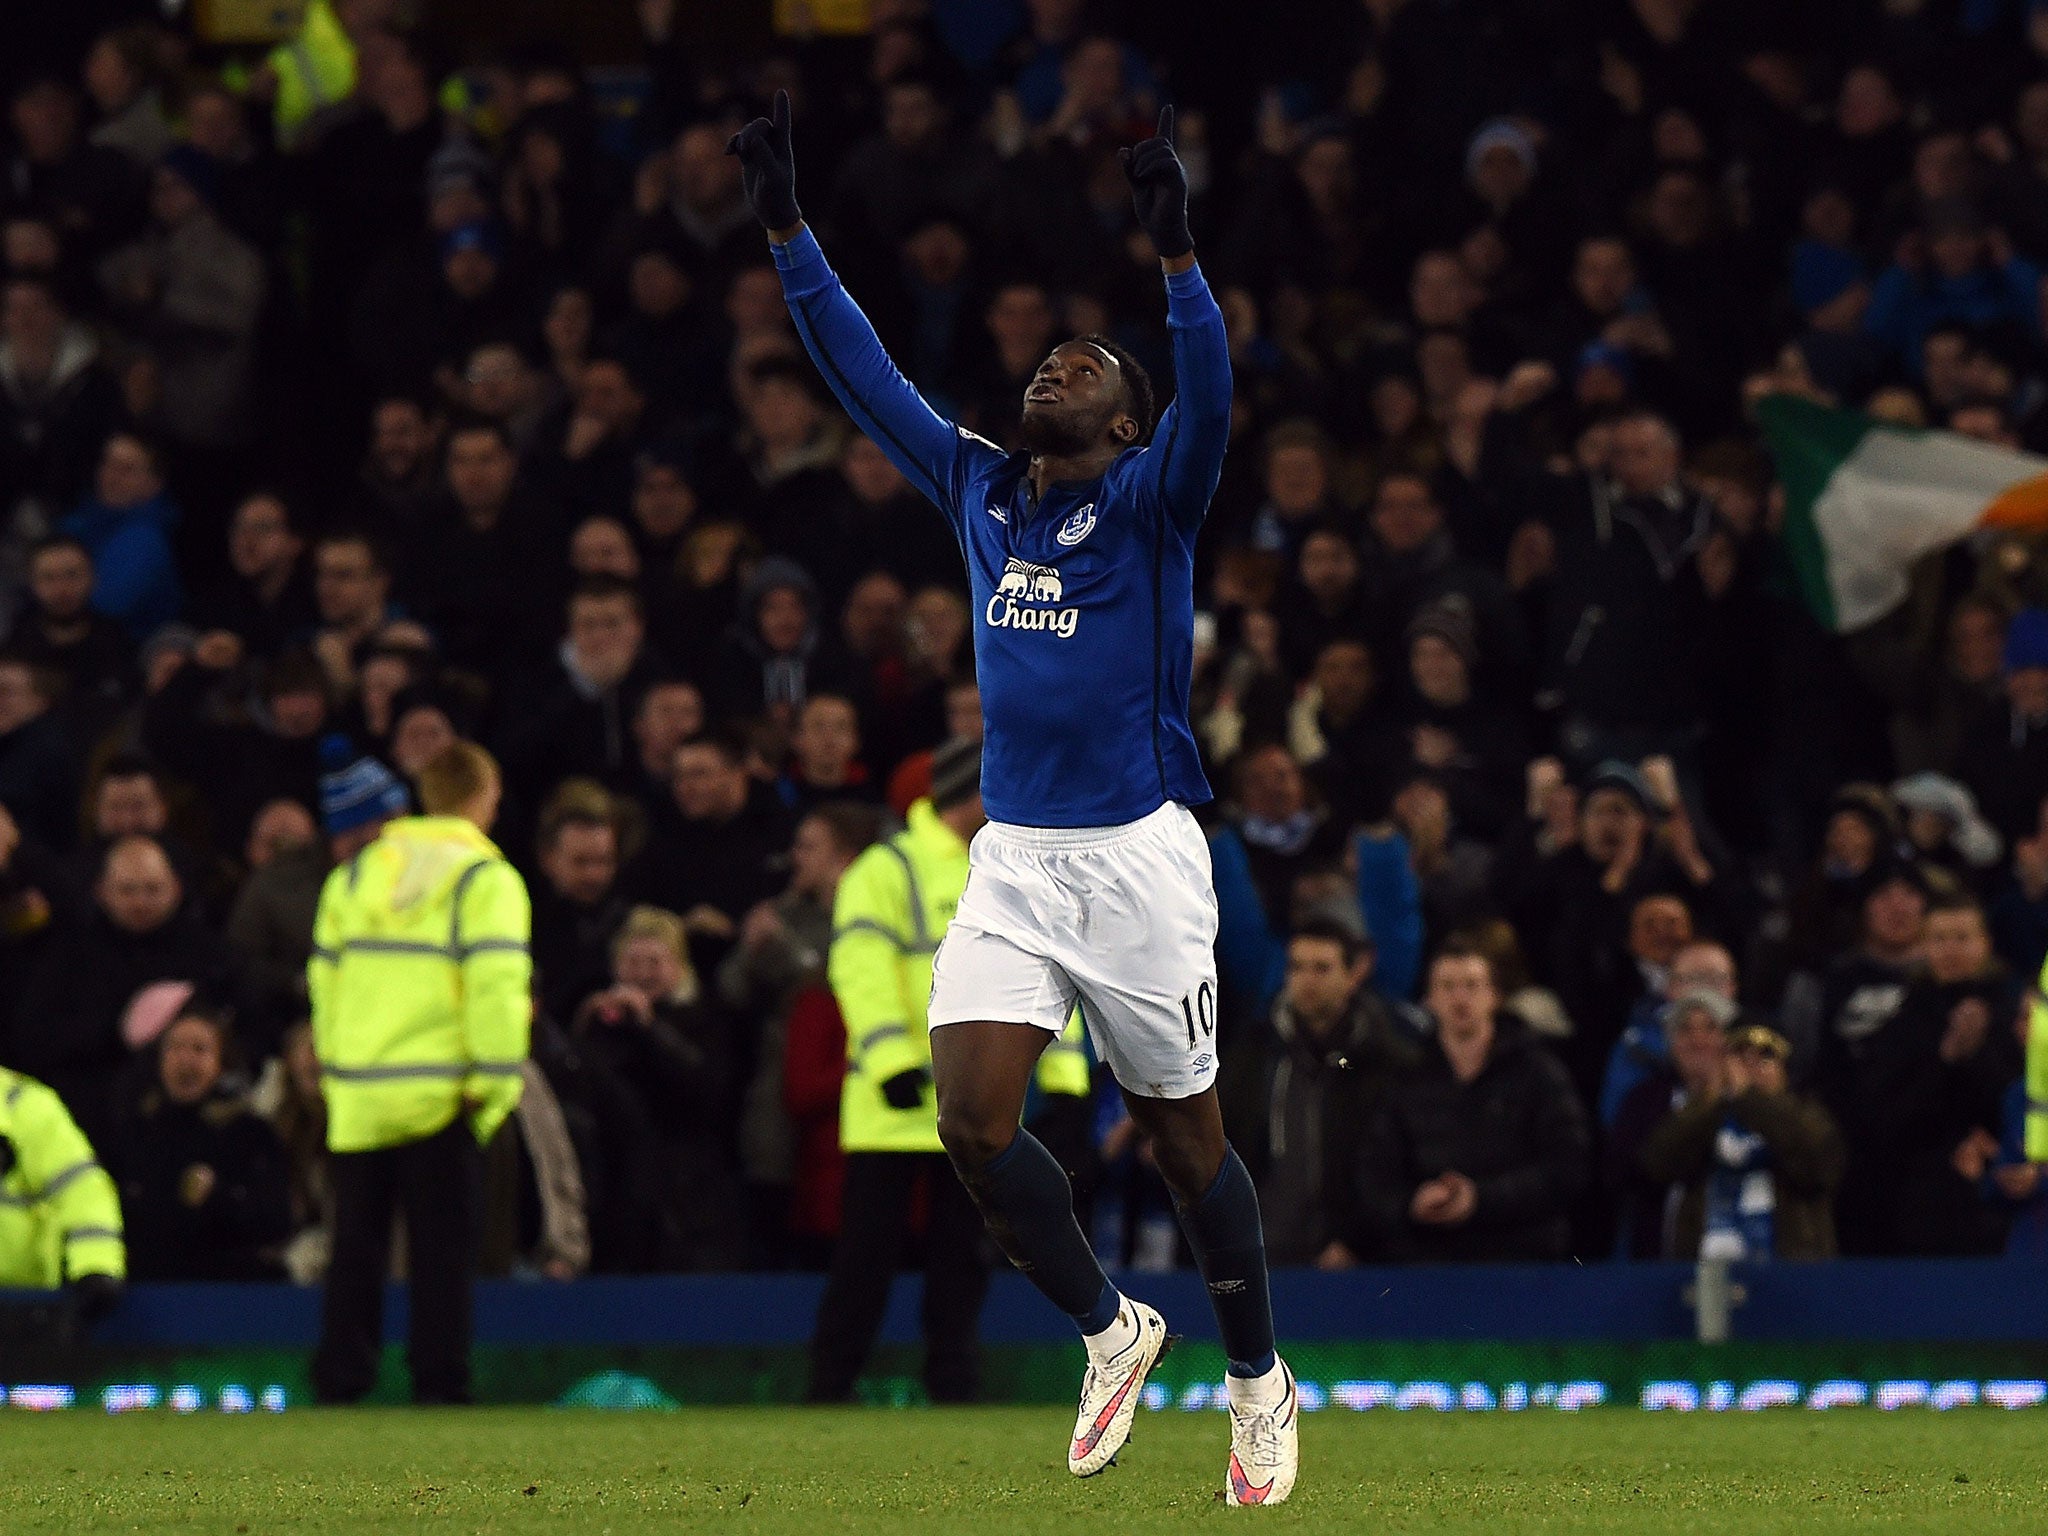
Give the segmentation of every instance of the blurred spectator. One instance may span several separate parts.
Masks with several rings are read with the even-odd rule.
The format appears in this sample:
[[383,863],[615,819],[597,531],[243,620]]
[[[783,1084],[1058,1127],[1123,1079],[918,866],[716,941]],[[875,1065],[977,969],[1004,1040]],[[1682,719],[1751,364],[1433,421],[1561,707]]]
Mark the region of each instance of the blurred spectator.
[[266,859],[251,860],[252,870],[228,914],[224,933],[240,958],[246,980],[250,1015],[241,1033],[266,1049],[282,1039],[289,1024],[305,1016],[308,1003],[306,972],[320,892],[331,867],[346,863],[375,838],[387,822],[406,813],[410,803],[406,789],[374,757],[353,758],[346,739],[331,738],[322,743],[323,771],[319,779],[320,840],[302,804],[289,800],[273,801],[258,813],[249,833],[252,847],[265,837],[275,841]]
[[119,839],[107,849],[97,876],[90,913],[58,922],[17,1000],[10,1056],[58,1091],[89,1136],[107,1131],[123,1071],[136,1055],[152,1045],[176,1009],[188,1001],[232,1005],[240,1001],[239,971],[228,946],[201,922],[161,846],[146,836]]
[[[788,1038],[801,993],[822,991],[832,931],[833,899],[846,868],[881,835],[882,815],[870,806],[841,801],[822,804],[799,820],[792,843],[790,885],[780,896],[749,911],[735,946],[716,973],[720,998],[751,1039],[753,1067],[741,1109],[740,1154],[757,1253],[773,1263],[798,1255],[799,1234],[814,1239],[831,1228],[818,1222],[816,1205],[793,1209],[793,1198],[808,1181],[800,1179],[799,1159],[812,1163],[804,1172],[816,1176],[818,1115],[807,1115],[799,1127],[786,1098],[785,1082],[791,1082]],[[837,1075],[834,1071],[832,1100],[830,1161],[837,1161]],[[813,1009],[831,1003],[828,991],[804,1005]],[[845,1059],[842,1031],[838,1060]]]
[[21,829],[53,849],[68,847],[76,832],[76,755],[59,720],[51,714],[52,700],[58,686],[52,675],[17,655],[0,654],[0,800]]
[[1590,1139],[1584,1116],[1565,1073],[1512,1015],[1500,1014],[1490,963],[1474,950],[1450,943],[1432,959],[1424,1004],[1436,1028],[1422,1066],[1394,1083],[1366,1135],[1355,1174],[1360,1237],[1353,1251],[1403,1261],[1494,1261],[1560,1258],[1569,1250],[1567,1212],[1588,1177]]
[[219,1013],[187,1008],[168,1024],[156,1041],[153,1080],[119,1119],[107,1156],[121,1190],[132,1276],[143,1280],[242,1280],[274,1278],[282,1272],[275,1252],[290,1232],[286,1155],[274,1129],[249,1109],[227,1080],[233,1050],[228,1024]]
[[649,841],[626,874],[624,885],[639,900],[666,903],[668,910],[679,912],[693,939],[693,955],[702,954],[709,965],[724,954],[746,912],[774,894],[780,882],[779,864],[789,841],[789,817],[772,790],[749,777],[746,749],[736,738],[723,733],[701,735],[683,743],[673,757],[671,802],[654,819]]
[[[1693,940],[1680,944],[1663,970],[1661,986],[1645,994],[1631,1010],[1628,1026],[1616,1042],[1608,1060],[1599,1098],[1599,1122],[1614,1127],[1625,1103],[1647,1079],[1654,1078],[1670,1066],[1671,1005],[1683,999],[1709,995],[1719,998],[1734,1009],[1739,1002],[1735,959],[1725,947],[1713,941]],[[1717,1028],[1725,1029],[1735,1016],[1732,1012],[1715,1020]]]
[[1650,1179],[1680,1187],[1665,1255],[1671,1257],[1755,1261],[1767,1258],[1809,1260],[1833,1258],[1836,1248],[1831,1198],[1842,1168],[1842,1141],[1831,1117],[1817,1102],[1788,1091],[1789,1041],[1763,1025],[1737,1027],[1712,1076],[1683,1086],[1684,1102],[1647,1135],[1639,1157]]
[[179,616],[184,597],[172,554],[171,533],[179,513],[167,497],[158,452],[138,436],[125,432],[108,437],[101,450],[92,495],[58,525],[61,531],[85,545],[95,565],[94,610],[121,622],[136,640],[144,639],[161,624]]
[[1931,904],[1925,918],[1924,971],[1907,988],[1895,1012],[1865,1043],[1848,1115],[1856,1178],[1842,1196],[1844,1249],[1853,1253],[1986,1254],[1999,1252],[2005,1243],[2005,1214],[1976,1198],[1976,1188],[1999,1150],[2007,1089],[2022,1075],[2022,1052],[2006,1022],[2017,1010],[2020,987],[1992,954],[1984,914],[1973,899],[1951,894]]
[[233,510],[228,527],[228,572],[216,584],[198,594],[191,610],[192,623],[203,632],[222,629],[237,636],[251,655],[265,659],[275,655],[294,638],[311,630],[314,620],[312,585],[305,561],[306,542],[286,501],[268,491],[249,495]]
[[1233,1143],[1252,1154],[1247,1164],[1257,1184],[1267,1246],[1272,1263],[1343,1267],[1359,1261],[1345,1240],[1356,1235],[1349,1204],[1359,1147],[1395,1075],[1419,1067],[1430,1022],[1409,1004],[1388,1004],[1368,986],[1374,958],[1371,944],[1327,918],[1297,923],[1288,941],[1286,983],[1273,1009],[1270,1036],[1246,1036],[1229,1058],[1221,1091]]
[[792,761],[777,785],[786,804],[798,815],[836,799],[874,800],[879,790],[861,757],[861,737],[858,717],[851,700],[836,694],[814,693],[807,698],[798,712],[791,738]]
[[616,576],[595,575],[581,578],[567,604],[567,631],[546,684],[531,690],[531,703],[507,740],[507,761],[512,783],[523,793],[539,797],[567,777],[589,778],[621,790],[635,787],[635,745],[632,734],[638,699],[660,670],[646,650],[640,593],[632,583]]
[[101,362],[99,345],[88,327],[70,318],[58,293],[47,278],[17,274],[9,278],[0,299],[0,482],[7,499],[0,511],[0,580],[10,585],[23,574],[25,553],[85,494],[102,447],[123,416],[119,388]]
[[93,611],[89,603],[96,580],[91,554],[78,540],[59,535],[40,541],[30,552],[27,570],[30,601],[0,648],[61,680],[62,690],[56,701],[57,713],[74,742],[82,746],[98,739],[136,690],[136,645],[119,623]]
[[239,670],[241,642],[223,631],[203,636],[193,654],[145,703],[142,742],[155,757],[198,787],[207,806],[214,835],[232,844],[244,838],[251,820],[261,805],[280,798],[314,804],[319,764],[319,738],[330,723],[329,680],[318,661],[303,651],[287,652],[265,665],[254,688]]
[[155,419],[172,443],[215,450],[249,440],[258,425],[254,394],[257,331],[266,300],[267,274],[262,256],[217,217],[220,169],[206,152],[183,143],[169,149],[155,165],[149,201],[152,223],[139,241],[116,250],[101,262],[98,275],[109,306],[125,332],[146,345],[158,392]]
[[533,949],[537,994],[543,1009],[557,1021],[569,1021],[586,998],[603,989],[610,975],[612,942],[627,915],[627,904],[617,889],[621,858],[615,808],[603,787],[585,779],[562,783],[541,811],[536,842],[540,879],[533,891]]
[[1698,726],[1698,683],[1709,662],[1700,652],[1711,606],[1726,594],[1726,577],[1700,562],[1712,529],[1712,507],[1681,475],[1681,442],[1671,422],[1644,410],[1612,424],[1609,467],[1582,480],[1571,494],[1551,582],[1544,690],[1563,712],[1563,739],[1570,757],[1587,764],[1609,757],[1686,756]]
[[2028,608],[2015,615],[2007,628],[2003,657],[2003,698],[1986,704],[1968,728],[1961,744],[1957,772],[1996,831],[2010,842],[2031,832],[2041,800],[2048,797],[2048,610]]
[[574,1021],[590,1050],[633,1090],[662,1147],[661,1267],[675,1271],[738,1268],[745,1257],[746,1237],[731,1150],[737,1062],[726,1019],[704,999],[688,956],[685,924],[673,912],[638,906],[628,914],[612,943],[613,983],[584,1001]]

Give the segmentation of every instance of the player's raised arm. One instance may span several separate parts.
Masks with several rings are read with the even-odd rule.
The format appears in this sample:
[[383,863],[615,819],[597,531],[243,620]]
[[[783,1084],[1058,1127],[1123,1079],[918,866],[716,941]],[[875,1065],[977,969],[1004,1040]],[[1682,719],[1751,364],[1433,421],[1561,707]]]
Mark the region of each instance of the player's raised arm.
[[1159,420],[1148,454],[1157,456],[1156,483],[1161,501],[1178,525],[1190,531],[1200,524],[1218,482],[1230,424],[1232,389],[1227,337],[1223,317],[1194,259],[1188,216],[1188,183],[1173,147],[1174,108],[1163,108],[1155,136],[1121,153],[1137,218],[1154,245],[1165,270],[1176,383],[1175,399]]
[[772,118],[756,118],[731,139],[727,151],[741,159],[744,191],[768,235],[791,314],[806,348],[845,410],[906,477],[950,518],[957,521],[956,487],[963,454],[979,451],[1001,456],[999,450],[963,436],[954,425],[938,415],[892,363],[866,316],[845,291],[803,220],[795,197],[789,99],[785,90],[775,93]]

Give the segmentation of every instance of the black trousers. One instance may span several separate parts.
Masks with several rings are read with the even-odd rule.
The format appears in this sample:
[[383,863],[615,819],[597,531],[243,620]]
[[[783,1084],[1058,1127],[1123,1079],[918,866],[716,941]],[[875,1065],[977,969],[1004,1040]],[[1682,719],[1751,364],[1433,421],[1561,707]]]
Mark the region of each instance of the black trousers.
[[926,1346],[925,1384],[934,1402],[972,1402],[979,1387],[978,1320],[990,1279],[983,1255],[983,1219],[943,1154],[853,1152],[847,1159],[840,1231],[811,1346],[810,1400],[833,1403],[849,1399],[879,1330],[908,1235],[914,1196],[921,1182],[928,1194],[922,1320]]
[[323,1299],[322,1334],[310,1371],[317,1400],[338,1405],[358,1401],[374,1387],[382,1337],[383,1292],[389,1269],[394,1211],[404,1211],[411,1305],[408,1356],[414,1400],[422,1404],[457,1404],[470,1402],[469,1356],[472,1330],[472,1282],[477,1244],[481,1162],[473,1135],[460,1118],[435,1136],[374,1151],[331,1155],[331,1176],[335,1205],[333,1246]]

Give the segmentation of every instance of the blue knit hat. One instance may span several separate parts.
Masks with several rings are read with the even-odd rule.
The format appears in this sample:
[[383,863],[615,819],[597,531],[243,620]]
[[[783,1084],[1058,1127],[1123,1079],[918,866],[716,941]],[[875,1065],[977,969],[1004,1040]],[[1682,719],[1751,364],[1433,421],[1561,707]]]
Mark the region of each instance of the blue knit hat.
[[2008,673],[2037,668],[2048,669],[2048,610],[2030,607],[2021,610],[2013,616],[2007,628],[2003,656],[2004,670]]
[[321,757],[326,769],[319,780],[321,814],[324,830],[332,838],[379,820],[405,815],[410,806],[408,791],[382,762],[368,755],[357,756],[352,743],[344,736],[334,735],[321,742]]

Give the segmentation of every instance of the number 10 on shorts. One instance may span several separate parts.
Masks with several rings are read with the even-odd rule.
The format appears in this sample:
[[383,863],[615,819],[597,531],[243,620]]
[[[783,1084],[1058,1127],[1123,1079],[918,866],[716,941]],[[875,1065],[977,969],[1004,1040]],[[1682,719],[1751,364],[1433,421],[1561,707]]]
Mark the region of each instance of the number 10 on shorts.
[[1180,1003],[1187,1029],[1188,1046],[1192,1050],[1198,1046],[1198,1030],[1202,1038],[1213,1038],[1216,1021],[1216,1004],[1213,984],[1205,979],[1195,993],[1183,996]]

